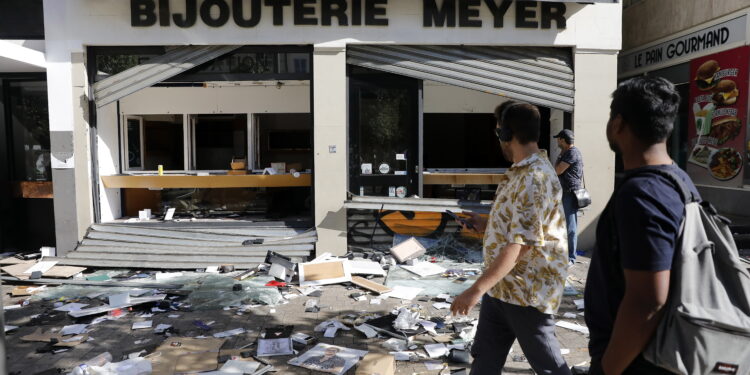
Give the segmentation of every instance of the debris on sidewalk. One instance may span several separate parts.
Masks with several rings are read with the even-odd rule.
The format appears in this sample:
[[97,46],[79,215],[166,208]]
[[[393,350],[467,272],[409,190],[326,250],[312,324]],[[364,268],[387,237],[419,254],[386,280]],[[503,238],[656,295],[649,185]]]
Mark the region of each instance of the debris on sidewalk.
[[367,355],[367,351],[358,350],[337,346],[320,343],[303,354],[289,361],[288,363],[299,367],[322,372],[339,375],[344,373],[357,364],[361,358]]

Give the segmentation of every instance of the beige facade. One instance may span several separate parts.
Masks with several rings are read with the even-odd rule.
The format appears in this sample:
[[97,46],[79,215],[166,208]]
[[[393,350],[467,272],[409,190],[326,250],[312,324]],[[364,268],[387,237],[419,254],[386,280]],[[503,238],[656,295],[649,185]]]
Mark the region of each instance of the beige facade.
[[750,3],[746,0],[720,0],[706,1],[684,0],[642,0],[623,10],[622,35],[623,51],[627,51],[669,36],[749,7]]

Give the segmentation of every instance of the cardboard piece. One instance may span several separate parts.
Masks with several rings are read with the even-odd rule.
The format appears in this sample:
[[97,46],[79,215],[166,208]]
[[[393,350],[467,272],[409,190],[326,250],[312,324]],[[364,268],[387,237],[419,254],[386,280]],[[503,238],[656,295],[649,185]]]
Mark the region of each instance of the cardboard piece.
[[70,278],[86,270],[86,267],[68,266],[58,266],[56,265],[48,270],[48,271],[43,273],[43,277],[54,278]]
[[412,237],[405,241],[404,241],[390,249],[390,252],[399,263],[402,263],[408,260],[417,258],[425,254],[426,250],[422,244],[418,242],[415,237]]
[[36,262],[33,261],[25,261],[27,262],[14,264],[0,268],[4,272],[8,274],[21,280],[28,280],[30,275],[23,273],[28,269]]
[[351,282],[356,285],[363,288],[374,292],[380,294],[386,293],[392,291],[392,289],[386,286],[358,276],[351,277]]
[[335,284],[345,282],[349,282],[352,278],[348,267],[348,263],[343,260],[336,261],[316,263],[303,263],[299,264],[299,276],[300,286]]
[[359,363],[355,373],[355,375],[395,375],[395,357],[392,355],[385,354],[369,353]]
[[35,262],[32,260],[23,260],[12,256],[7,258],[0,260],[0,265],[5,265],[22,264],[27,263],[32,264]]
[[208,338],[203,339],[180,337],[169,337],[153,353],[158,353],[149,358],[152,364],[152,374],[157,375],[164,375],[178,373],[191,373],[198,372],[213,371],[218,368],[218,359],[219,351],[226,339]]
[[400,267],[408,271],[423,277],[445,273],[446,269],[440,266],[433,263],[427,262],[418,262],[413,265],[400,265]]

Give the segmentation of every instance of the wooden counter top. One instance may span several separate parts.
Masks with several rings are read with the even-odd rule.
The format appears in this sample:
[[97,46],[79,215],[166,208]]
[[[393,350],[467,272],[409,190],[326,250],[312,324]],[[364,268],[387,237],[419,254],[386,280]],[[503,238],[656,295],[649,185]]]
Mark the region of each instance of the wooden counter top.
[[451,185],[455,184],[464,185],[494,185],[498,184],[504,174],[489,174],[467,173],[424,173],[423,177],[424,185]]
[[207,176],[185,175],[118,175],[101,177],[105,188],[139,188],[166,189],[189,188],[239,188],[262,187],[311,187],[311,174],[301,174],[297,179],[290,174],[270,175],[249,175],[213,175]]
[[36,199],[53,199],[53,185],[51,181],[18,181],[11,183],[12,195],[17,198]]

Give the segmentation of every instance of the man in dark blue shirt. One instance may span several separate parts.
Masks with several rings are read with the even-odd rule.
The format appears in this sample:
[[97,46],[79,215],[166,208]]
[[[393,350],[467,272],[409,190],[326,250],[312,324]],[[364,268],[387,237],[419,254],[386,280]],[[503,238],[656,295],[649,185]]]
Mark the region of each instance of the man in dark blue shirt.
[[575,264],[577,245],[577,223],[578,201],[574,191],[583,188],[583,158],[579,149],[574,146],[574,132],[565,128],[553,137],[557,139],[561,152],[555,164],[555,168],[561,184],[563,191],[562,199],[567,228],[569,261],[571,265]]
[[641,354],[651,339],[663,315],[663,309],[668,296],[673,255],[678,242],[685,206],[677,187],[665,178],[655,174],[653,170],[664,169],[677,173],[698,197],[694,186],[687,175],[674,164],[667,151],[666,141],[672,130],[680,100],[673,84],[661,78],[638,77],[621,83],[613,95],[610,117],[606,132],[611,148],[622,157],[625,175],[610,200],[598,223],[596,245],[592,258],[585,290],[585,318],[590,331],[589,351],[592,358],[592,374],[670,374],[666,371],[645,361]]

